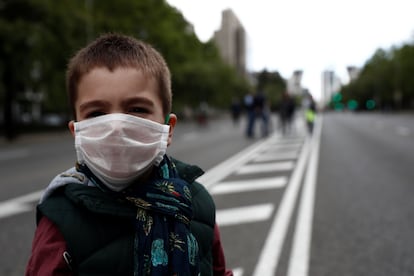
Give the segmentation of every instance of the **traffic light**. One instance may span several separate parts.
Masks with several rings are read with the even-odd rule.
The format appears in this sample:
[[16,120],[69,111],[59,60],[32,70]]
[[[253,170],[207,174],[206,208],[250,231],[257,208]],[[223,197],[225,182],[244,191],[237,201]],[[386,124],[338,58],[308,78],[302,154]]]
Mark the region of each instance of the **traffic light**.
[[338,103],[342,101],[342,94],[339,92],[338,92],[334,94],[333,95],[332,99],[334,103]]
[[351,110],[356,110],[358,107],[358,102],[355,100],[349,100],[347,104],[348,109]]
[[376,104],[375,100],[371,99],[369,100],[367,100],[366,103],[366,108],[369,110],[371,110],[375,108]]

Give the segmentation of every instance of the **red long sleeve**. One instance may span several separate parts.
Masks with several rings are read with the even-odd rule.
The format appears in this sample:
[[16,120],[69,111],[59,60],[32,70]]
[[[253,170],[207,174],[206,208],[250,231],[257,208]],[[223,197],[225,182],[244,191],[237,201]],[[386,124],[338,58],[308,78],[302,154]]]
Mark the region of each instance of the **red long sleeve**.
[[219,229],[217,224],[215,224],[214,234],[213,247],[213,268],[214,276],[233,276],[233,272],[230,270],[226,269],[226,266],[224,252],[222,246]]
[[32,251],[26,270],[26,276],[41,276],[45,275],[60,276],[66,276],[73,275],[63,256],[66,249],[66,243],[62,235],[59,231],[55,224],[45,217],[43,217],[38,224],[32,244]]

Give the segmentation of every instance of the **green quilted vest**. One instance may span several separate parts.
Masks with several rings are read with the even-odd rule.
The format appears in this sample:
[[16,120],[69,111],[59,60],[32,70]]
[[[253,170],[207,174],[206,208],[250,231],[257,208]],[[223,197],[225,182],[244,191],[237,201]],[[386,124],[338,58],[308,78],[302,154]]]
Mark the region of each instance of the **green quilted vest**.
[[[79,275],[133,275],[134,220],[136,215],[136,209],[128,203],[112,197],[98,189],[77,184],[69,184],[57,190],[38,207],[38,220],[43,215],[47,217],[54,222],[62,233],[67,243],[67,250],[72,257],[74,274]],[[202,172],[198,167],[185,164],[177,160],[174,160],[181,177],[189,183],[193,200],[192,204],[194,217],[190,224],[191,231],[198,241],[200,257],[200,271],[202,276],[208,276],[213,275],[212,260],[212,247],[214,235],[215,211],[215,205],[210,195],[202,185],[194,181]]]

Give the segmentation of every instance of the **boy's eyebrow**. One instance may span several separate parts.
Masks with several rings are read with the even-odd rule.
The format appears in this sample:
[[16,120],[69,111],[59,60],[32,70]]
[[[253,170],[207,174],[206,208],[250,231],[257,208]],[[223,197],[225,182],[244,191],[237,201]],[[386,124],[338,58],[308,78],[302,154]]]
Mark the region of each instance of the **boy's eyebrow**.
[[80,104],[79,108],[79,112],[80,111],[93,107],[98,107],[107,106],[109,103],[105,101],[101,100],[91,100],[93,101],[88,101],[84,103]]
[[147,105],[151,107],[154,107],[154,102],[149,99],[142,97],[132,97],[130,98],[124,99],[122,102],[123,105],[133,104],[134,103],[138,103]]

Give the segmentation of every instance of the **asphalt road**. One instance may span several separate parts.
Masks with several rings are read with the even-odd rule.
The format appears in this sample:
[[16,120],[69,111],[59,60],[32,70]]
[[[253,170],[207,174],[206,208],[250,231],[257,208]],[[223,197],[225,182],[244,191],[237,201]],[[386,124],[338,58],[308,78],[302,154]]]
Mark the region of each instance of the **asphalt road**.
[[[178,124],[175,134],[174,143],[169,149],[170,154],[184,161],[200,165],[207,172],[200,179],[212,193],[217,206],[217,219],[219,223],[228,266],[234,270],[236,276],[247,275],[279,275],[296,276],[315,275],[414,275],[414,243],[411,238],[414,221],[413,181],[414,177],[414,116],[410,114],[391,115],[377,114],[326,113],[319,117],[313,136],[308,135],[301,120],[297,121],[294,132],[284,137],[277,130],[268,138],[244,139],[244,122],[237,126],[227,119],[214,120],[204,127],[191,123]],[[11,146],[0,142],[0,245],[3,250],[0,259],[0,275],[23,275],[35,227],[34,208],[40,192],[56,174],[73,165],[75,156],[72,137],[64,132],[51,135],[26,137]]]
[[414,275],[414,242],[413,238],[414,220],[414,118],[412,114],[399,115],[377,114],[331,114],[324,117],[316,198],[310,275],[384,275]]

